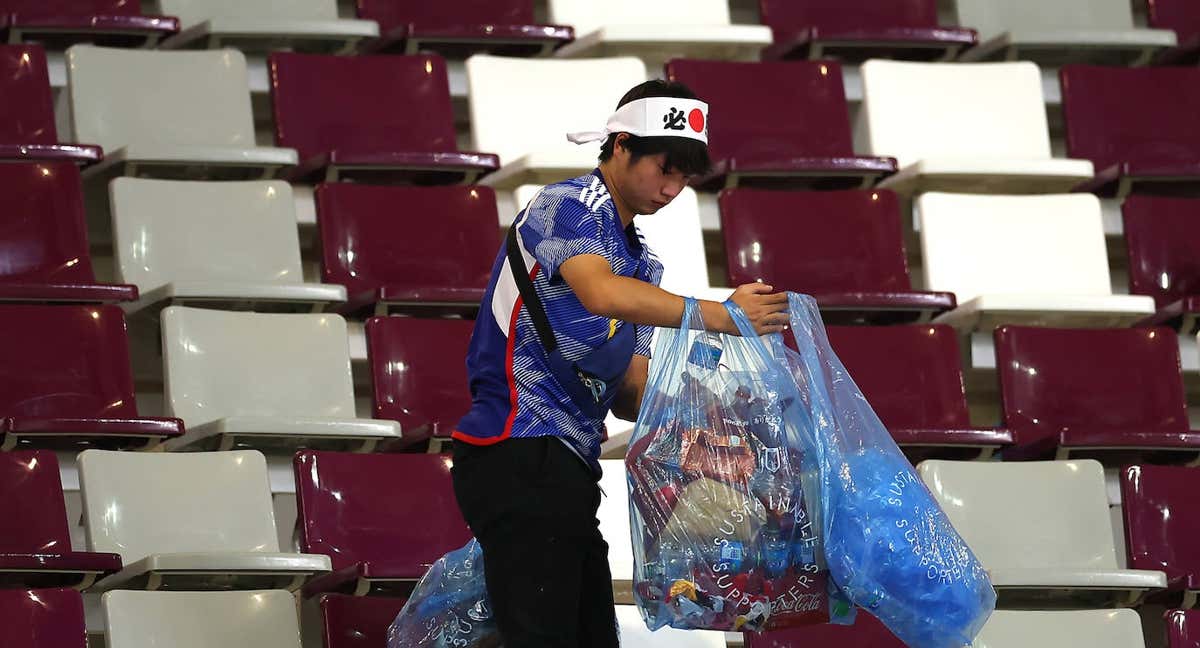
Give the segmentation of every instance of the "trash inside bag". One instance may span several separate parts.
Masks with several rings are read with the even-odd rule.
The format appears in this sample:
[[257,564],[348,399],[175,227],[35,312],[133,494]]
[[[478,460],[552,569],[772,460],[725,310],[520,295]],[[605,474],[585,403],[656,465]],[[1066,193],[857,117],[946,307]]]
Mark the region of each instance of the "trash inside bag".
[[811,516],[820,509],[818,468],[806,414],[800,411],[791,376],[758,340],[704,331],[696,301],[688,300],[681,329],[661,330],[641,410],[626,457],[635,561],[634,597],[649,628],[755,631],[824,622],[849,613],[849,604],[831,593],[827,571],[821,564],[820,527]]
[[832,350],[813,298],[789,293],[790,322],[798,353],[788,350],[788,366],[803,402],[799,409],[810,412],[820,476],[820,530],[825,558],[833,581],[850,600],[882,621],[900,639],[913,648],[956,648],[970,645],[995,607],[996,594],[983,567],[930,494]]
[[473,538],[467,545],[440,558],[418,583],[409,599],[389,628],[386,648],[500,648],[502,641],[492,615],[485,584],[482,549]]

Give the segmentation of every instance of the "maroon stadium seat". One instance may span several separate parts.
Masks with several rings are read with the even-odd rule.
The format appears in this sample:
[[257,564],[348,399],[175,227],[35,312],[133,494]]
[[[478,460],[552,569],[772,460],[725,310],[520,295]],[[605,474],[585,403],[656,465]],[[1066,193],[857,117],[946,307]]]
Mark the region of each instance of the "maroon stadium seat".
[[0,45],[0,99],[0,153],[0,162],[25,161],[68,161],[78,164],[91,164],[101,159],[102,152],[99,146],[67,144],[59,143],[55,123],[54,107],[44,50],[36,45]]
[[350,57],[276,52],[269,57],[276,146],[297,149],[301,163],[290,178],[294,181],[368,179],[376,183],[437,184],[474,181],[478,176],[498,168],[498,158],[491,154],[458,151],[445,62],[436,55]]
[[861,323],[880,324],[929,320],[938,313],[954,309],[956,302],[953,293],[912,291],[904,247],[901,211],[895,195],[889,191],[860,190],[821,192],[792,192],[739,188],[722,191],[719,199],[721,226],[725,242],[728,285],[732,286],[762,280],[782,289],[814,295],[827,323]]
[[1156,62],[1163,65],[1194,65],[1200,62],[1200,6],[1193,0],[1147,0],[1147,17],[1148,27],[1175,30],[1179,46],[1163,51],[1158,57]]
[[772,28],[775,44],[763,51],[763,60],[788,59],[815,59],[830,57],[857,62],[872,58],[889,58],[905,60],[953,60],[960,51],[976,44],[978,36],[974,29],[938,26],[937,0],[908,0],[885,2],[874,0],[758,0],[762,23]]
[[[16,586],[33,587],[87,587],[100,577],[119,571],[122,565],[118,554],[72,551],[66,508],[61,485],[58,462],[53,452],[41,450],[0,453],[0,491],[5,494],[0,500],[0,589]],[[0,640],[5,637],[3,624],[0,624]],[[6,648],[11,644],[0,641]]]
[[106,46],[152,46],[160,40],[179,31],[179,21],[176,17],[143,15],[140,2],[128,0],[0,0],[0,36],[9,42],[37,41],[52,49],[64,49],[76,43],[89,43]]
[[1200,610],[1171,610],[1166,613],[1164,617],[1167,626],[1168,648],[1200,648]]
[[878,178],[896,171],[894,158],[855,156],[840,65],[830,61],[760,62],[729,62],[677,59],[666,63],[666,78],[684,83],[710,104],[714,118],[709,129],[710,154],[714,163],[712,172],[693,183],[706,189],[752,183],[756,184],[826,188],[870,187]]
[[12,590],[0,590],[0,644],[8,648],[87,648],[87,641],[83,603],[81,593],[70,589],[44,589],[32,590],[16,589]]
[[69,162],[31,163],[0,164],[0,240],[0,302],[107,303],[136,300],[139,294],[135,285],[98,284],[95,279],[89,252],[80,171]]
[[343,312],[356,313],[373,307],[376,313],[445,311],[474,314],[482,300],[500,243],[494,190],[487,187],[394,187],[333,183],[319,186],[316,191],[317,217],[321,240],[322,282],[347,286],[348,300]]
[[436,3],[425,0],[357,0],[358,18],[378,21],[382,38],[366,46],[369,51],[413,54],[418,52],[431,51],[450,58],[460,59],[478,53],[508,56],[529,56],[549,53],[559,46],[573,40],[574,30],[567,26],[535,24],[533,0],[440,0]]
[[1172,191],[1200,191],[1200,122],[1195,118],[1200,112],[1200,68],[1125,68],[1079,65],[1068,65],[1061,68],[1062,104],[1067,156],[1071,158],[1086,159],[1094,163],[1095,178],[1079,188],[1101,195],[1123,196],[1161,186]]
[[1200,594],[1200,553],[1194,550],[1200,538],[1200,503],[1194,495],[1200,491],[1200,468],[1171,466],[1135,465],[1122,470],[1120,483],[1125,524],[1125,536],[1130,568],[1163,571],[1167,577],[1167,590],[1184,594],[1184,607],[1194,607]]
[[916,461],[928,458],[987,458],[996,450],[1012,443],[1012,435],[1007,430],[971,427],[964,388],[958,338],[954,329],[943,325],[909,325],[885,327],[829,326],[827,332],[831,346],[882,422],[908,456]]
[[448,439],[457,423],[470,409],[471,401],[465,360],[475,321],[456,319],[429,319],[406,317],[374,317],[366,323],[366,341],[373,385],[373,418],[398,421],[405,435],[428,433],[431,437]]
[[1200,434],[1189,430],[1176,333],[1166,327],[1121,329],[1071,329],[1006,326],[995,329],[995,349],[1003,417],[1017,445],[1005,454],[1005,459],[1062,458],[1095,458],[1112,466],[1132,461],[1191,460],[1200,452]]
[[1173,326],[1182,334],[1194,335],[1197,331],[1197,316],[1200,312],[1200,200],[1138,195],[1127,198],[1122,205],[1125,238],[1128,252],[1130,293],[1151,296],[1156,300],[1157,313],[1141,324]]
[[327,592],[365,594],[376,590],[408,592],[429,567],[444,554],[465,544],[472,536],[458,510],[451,485],[449,456],[437,454],[356,454],[304,450],[296,454],[294,464],[296,479],[298,518],[297,525],[301,552],[330,555],[334,572],[309,582],[304,591],[306,596]]
[[139,418],[135,401],[124,315],[118,306],[58,306],[0,305],[0,424],[0,449],[28,446],[74,449],[82,447],[114,448],[147,446],[183,434],[183,423],[177,418]]

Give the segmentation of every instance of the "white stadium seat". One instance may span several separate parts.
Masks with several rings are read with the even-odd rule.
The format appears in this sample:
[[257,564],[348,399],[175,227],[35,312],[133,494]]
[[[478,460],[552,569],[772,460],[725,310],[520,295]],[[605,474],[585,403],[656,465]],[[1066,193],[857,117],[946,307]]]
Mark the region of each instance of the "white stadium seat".
[[115,591],[105,593],[101,598],[101,606],[107,629],[107,648],[159,648],[165,646],[176,648],[301,648],[301,641],[295,601],[286,591],[208,592],[149,592]]
[[961,55],[962,60],[984,60],[988,59],[1027,60],[1057,64],[1072,62],[1100,62],[1134,64],[1147,64],[1156,51],[1176,45],[1176,35],[1172,30],[1135,27],[1131,1],[1125,0],[1056,0],[1052,2],[1037,0],[954,0],[959,24],[974,28],[979,32],[980,44]]
[[583,60],[539,60],[476,55],[466,61],[469,108],[472,132],[472,150],[489,151],[500,156],[501,169],[481,178],[481,183],[501,189],[513,189],[523,184],[555,182],[586,173],[596,166],[600,143],[577,145],[566,140],[566,133],[597,130],[604,126],[619,100],[629,89],[646,80],[646,65],[632,57]]
[[162,12],[180,18],[181,32],[163,42],[161,46],[165,48],[199,47],[211,49],[234,47],[244,50],[293,49],[343,53],[352,53],[361,40],[379,37],[379,26],[375,21],[339,18],[337,0],[157,0]]
[[973,648],[1144,648],[1145,644],[1139,614],[1132,610],[1120,609],[1115,610],[1047,611],[1019,611],[999,610],[994,612],[973,644]]
[[139,301],[122,305],[130,314],[150,307],[154,313],[169,304],[232,306],[252,310],[279,309],[321,310],[325,304],[345,302],[346,292],[343,286],[304,282],[292,187],[283,181],[209,182],[117,178],[109,185],[118,281],[139,286]]
[[634,55],[644,58],[649,68],[656,73],[665,61],[674,58],[758,60],[761,49],[773,43],[770,27],[756,24],[732,25],[728,0],[657,0],[653,2],[638,0],[613,0],[604,4],[585,0],[548,0],[548,12],[551,23],[573,25],[577,39],[555,51],[559,57],[584,57]]
[[1027,62],[965,64],[900,62],[871,59],[861,67],[864,98],[855,132],[856,150],[864,154],[896,157],[900,171],[878,185],[905,194],[933,191],[997,193],[1042,193],[1065,192],[1094,175],[1090,161],[1053,158],[1038,66]]
[[125,568],[99,582],[96,589],[247,589],[284,586],[295,591],[309,578],[332,569],[328,556],[280,552],[265,457],[257,451],[194,453],[145,453],[87,450],[79,455],[78,467],[88,550],[121,554]]
[[1149,296],[1113,295],[1099,200],[1090,194],[1016,196],[928,193],[916,198],[926,289],[956,293],[959,307],[934,319],[963,331],[988,331],[1003,324],[1079,327],[1125,326],[1154,313],[1154,300]]
[[604,493],[597,516],[600,523],[600,530],[609,546],[609,564],[617,603],[632,604],[632,580],[634,572],[633,547],[631,543],[629,502],[627,473],[623,459],[604,459],[600,461],[603,473],[600,486]]
[[341,316],[329,314],[270,314],[230,312],[173,306],[163,310],[161,317],[165,381],[164,392],[167,414],[183,419],[188,432],[166,444],[168,449],[230,449],[241,446],[280,449],[310,448],[372,450],[380,442],[400,440],[400,423],[356,417],[346,323]]
[[282,169],[298,163],[295,150],[256,146],[245,56],[238,51],[170,52],[105,48],[79,44],[67,50],[66,58],[72,141],[102,145],[106,158],[83,172],[86,178],[117,175],[186,177],[190,179],[220,178],[273,177]]
[[1112,530],[1103,467],[1096,461],[996,462],[960,462],[929,460],[918,465],[920,477],[986,569],[999,596],[999,607],[1045,606],[1050,600],[1079,601],[1082,608],[1130,605],[1147,591],[1163,588],[1167,584],[1164,572],[1120,568]]

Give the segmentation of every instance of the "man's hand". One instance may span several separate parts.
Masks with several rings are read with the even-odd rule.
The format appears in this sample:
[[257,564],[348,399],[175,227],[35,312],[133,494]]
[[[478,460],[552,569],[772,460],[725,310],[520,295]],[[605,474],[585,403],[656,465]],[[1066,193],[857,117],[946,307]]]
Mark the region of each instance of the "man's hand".
[[761,283],[748,283],[738,287],[729,299],[742,309],[758,335],[764,335],[783,331],[788,322],[788,300],[786,292],[774,293],[772,286]]

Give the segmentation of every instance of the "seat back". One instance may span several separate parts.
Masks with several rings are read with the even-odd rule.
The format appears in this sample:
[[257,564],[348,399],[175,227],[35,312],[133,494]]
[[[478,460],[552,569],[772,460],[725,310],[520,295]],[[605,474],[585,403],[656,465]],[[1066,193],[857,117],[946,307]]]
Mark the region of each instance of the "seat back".
[[27,17],[52,17],[131,16],[141,16],[140,3],[123,0],[0,0],[0,14],[14,13]]
[[449,436],[458,422],[472,407],[465,361],[475,322],[461,319],[428,319],[404,317],[375,317],[366,322],[366,340],[373,387],[373,417],[398,421],[407,435],[427,427],[434,436]]
[[826,624],[806,626],[764,633],[744,633],[745,648],[793,648],[799,646],[836,646],[840,648],[905,648],[905,644],[898,639],[879,621],[875,617],[863,610],[859,610],[853,625],[849,626]]
[[973,645],[979,648],[1010,648],[1020,646],[1083,646],[1099,648],[1143,648],[1145,645],[1141,623],[1137,612],[1129,609],[1115,610],[1031,611],[998,610],[992,613]]
[[107,631],[107,647],[112,648],[150,648],[167,645],[177,648],[300,648],[301,644],[295,597],[282,589],[262,591],[197,592],[110,591],[101,596],[101,604]]
[[[256,146],[245,58],[241,52],[230,49],[207,51],[166,51],[106,48],[77,44],[66,51],[73,141],[99,144],[109,151],[136,144],[160,147],[165,145],[249,148]],[[240,3],[259,6],[265,3]]]
[[1094,461],[1000,462],[960,462],[929,460],[921,463],[917,469],[923,481],[979,560],[988,569],[1045,569],[1114,570],[1118,568],[1102,466]]
[[605,496],[601,501],[597,516],[601,533],[609,546],[608,559],[613,580],[632,580],[635,574],[634,553],[630,527],[629,477],[623,460],[611,459],[600,460],[603,473],[600,484]]
[[1073,31],[1080,30],[1129,30],[1134,28],[1132,4],[1124,0],[1062,0],[1052,3],[1041,3],[1036,0],[953,0],[958,24],[972,27],[978,30],[982,42],[1005,32],[1031,31],[1044,33],[1049,30]]
[[407,56],[363,56],[351,57],[280,52],[269,57],[275,128],[275,141],[278,146],[297,149],[302,160],[332,151],[401,152],[457,152],[456,136],[445,62],[440,56],[426,54]]
[[864,97],[856,132],[857,149],[871,154],[895,157],[902,167],[925,158],[960,158],[969,160],[984,158],[1047,159],[1051,157],[1050,139],[1043,97],[1041,75],[1036,65],[1030,62],[953,64],[870,60],[861,69]]
[[685,84],[710,105],[711,113],[720,117],[709,124],[710,155],[715,160],[734,158],[745,159],[759,157],[833,157],[854,155],[840,64],[828,61],[762,62],[733,62],[675,59],[666,64],[666,78]]
[[211,281],[282,284],[303,283],[295,207],[291,186],[283,181],[205,182],[117,178],[110,185],[118,279],[138,285],[142,292],[174,281]]
[[295,455],[299,543],[303,552],[329,555],[335,571],[363,561],[383,560],[399,566],[416,578],[445,553],[463,546],[472,536],[461,516],[454,497],[448,457],[435,454],[357,454],[303,450]]
[[808,27],[837,31],[903,27],[924,28],[936,27],[938,23],[936,0],[904,0],[896,2],[877,2],[873,0],[759,0],[758,4],[762,23],[771,27],[777,36],[796,33]]
[[162,12],[179,18],[182,26],[189,27],[203,21],[213,19],[266,18],[284,21],[295,20],[318,20],[329,21],[338,19],[337,0],[256,0],[252,2],[245,2],[241,0],[157,0]]
[[[0,492],[6,493],[0,515],[0,554],[62,554],[71,552],[71,543],[57,457],[50,451],[18,451],[0,453]],[[0,624],[1,638],[7,624]]]
[[995,330],[996,367],[999,373],[1000,395],[1005,423],[1017,432],[1020,441],[1070,430],[1126,430],[1130,432],[1186,432],[1188,424],[1176,334],[1167,328],[1077,329],[1007,326]]
[[729,3],[725,0],[660,0],[648,3],[635,0],[613,0],[603,5],[585,0],[547,0],[548,15],[552,23],[573,26],[579,35],[583,35],[607,25],[710,25],[714,26],[729,25],[731,21]]
[[56,648],[87,648],[87,643],[82,596],[77,590],[62,589],[12,590],[0,590],[0,644],[8,648],[42,648],[52,646]]
[[581,146],[568,142],[564,135],[569,132],[590,131],[602,128],[616,107],[618,100],[632,87],[645,81],[647,77],[645,63],[633,57],[568,60],[511,58],[477,55],[467,59],[468,102],[472,129],[472,149],[498,154],[502,164],[507,164],[529,153],[546,151],[565,152],[577,157],[599,154],[599,144]]
[[529,25],[535,22],[532,0],[452,0],[433,3],[423,0],[356,0],[357,12],[360,18],[374,20],[379,23],[381,33],[386,34],[396,28],[411,25],[425,28],[436,27],[456,27],[464,24],[493,25]]
[[1200,556],[1193,549],[1196,538],[1200,537],[1200,504],[1193,495],[1200,486],[1200,468],[1172,466],[1136,465],[1127,467],[1121,473],[1121,488],[1126,544],[1130,568],[1161,571],[1167,575],[1168,582],[1172,587],[1200,590]]
[[1197,648],[1200,644],[1200,610],[1171,610],[1166,613],[1165,618],[1167,629],[1168,648]]
[[1200,7],[1189,0],[1150,0],[1147,4],[1147,20],[1149,27],[1174,30],[1177,34],[1180,43],[1188,42],[1200,35]]
[[1122,205],[1125,238],[1129,262],[1129,289],[1131,294],[1148,295],[1154,298],[1158,307],[1162,308],[1181,298],[1200,294],[1200,200],[1141,195],[1128,196]]
[[723,191],[719,197],[729,285],[733,286],[756,281],[767,281],[784,289],[807,293],[870,291],[910,291],[911,287],[905,253],[899,204],[894,194],[888,190],[869,191],[788,192],[738,188]]
[[725,648],[727,644],[724,634],[716,631],[690,630],[682,630],[666,627],[653,632],[649,631],[637,607],[630,605],[617,605],[615,609],[620,637],[620,645],[625,648]]
[[322,277],[325,282],[345,285],[350,296],[386,285],[416,289],[452,287],[486,289],[500,242],[495,194],[491,188],[482,186],[402,187],[334,183],[319,186],[316,191],[317,220],[321,238]]
[[[45,52],[40,46],[31,44],[0,45],[0,95],[6,99],[0,103],[0,143],[11,144],[55,144],[58,140],[55,123],[53,98],[49,79]],[[37,0],[28,4],[42,5]]]
[[970,427],[958,341],[954,330],[944,325],[903,325],[886,327],[848,326],[831,326],[827,328],[829,342],[850,375],[886,427],[898,429],[961,429]]
[[175,453],[146,453],[88,450],[80,453],[78,462],[88,548],[92,551],[119,553],[126,565],[152,554],[198,552],[280,552],[264,456],[258,451]]
[[634,220],[636,229],[643,241],[664,266],[660,287],[665,290],[679,294],[692,295],[709,287],[710,281],[699,212],[699,198],[692,188],[684,188],[668,205],[654,214],[636,216]]
[[345,319],[333,314],[268,314],[219,311],[170,306],[161,313],[165,375],[165,399],[169,415],[181,418],[190,427],[227,417],[356,418]]
[[95,282],[88,244],[86,222],[79,169],[72,163],[0,163],[0,195],[5,196],[5,205],[0,214],[0,282],[45,282],[90,284]]
[[1146,68],[1125,68],[1083,65],[1067,65],[1060,72],[1066,150],[1068,157],[1092,160],[1097,172],[1120,162],[1137,161],[1193,164],[1200,156],[1200,126],[1195,117],[1200,110],[1200,68],[1176,67]]
[[1070,295],[1111,295],[1111,282],[1099,200],[1089,194],[1023,196],[1001,196],[931,193],[920,194],[915,203],[920,219],[920,238],[924,260],[925,286],[930,290],[954,292],[960,305],[982,294]]
[[47,306],[5,305],[0,307],[0,380],[0,416],[91,418],[137,418],[124,315],[118,306]]
[[338,594],[326,594],[320,598],[324,632],[324,648],[383,648],[387,644],[388,629],[403,607],[407,599],[382,596],[367,596],[363,597]]

